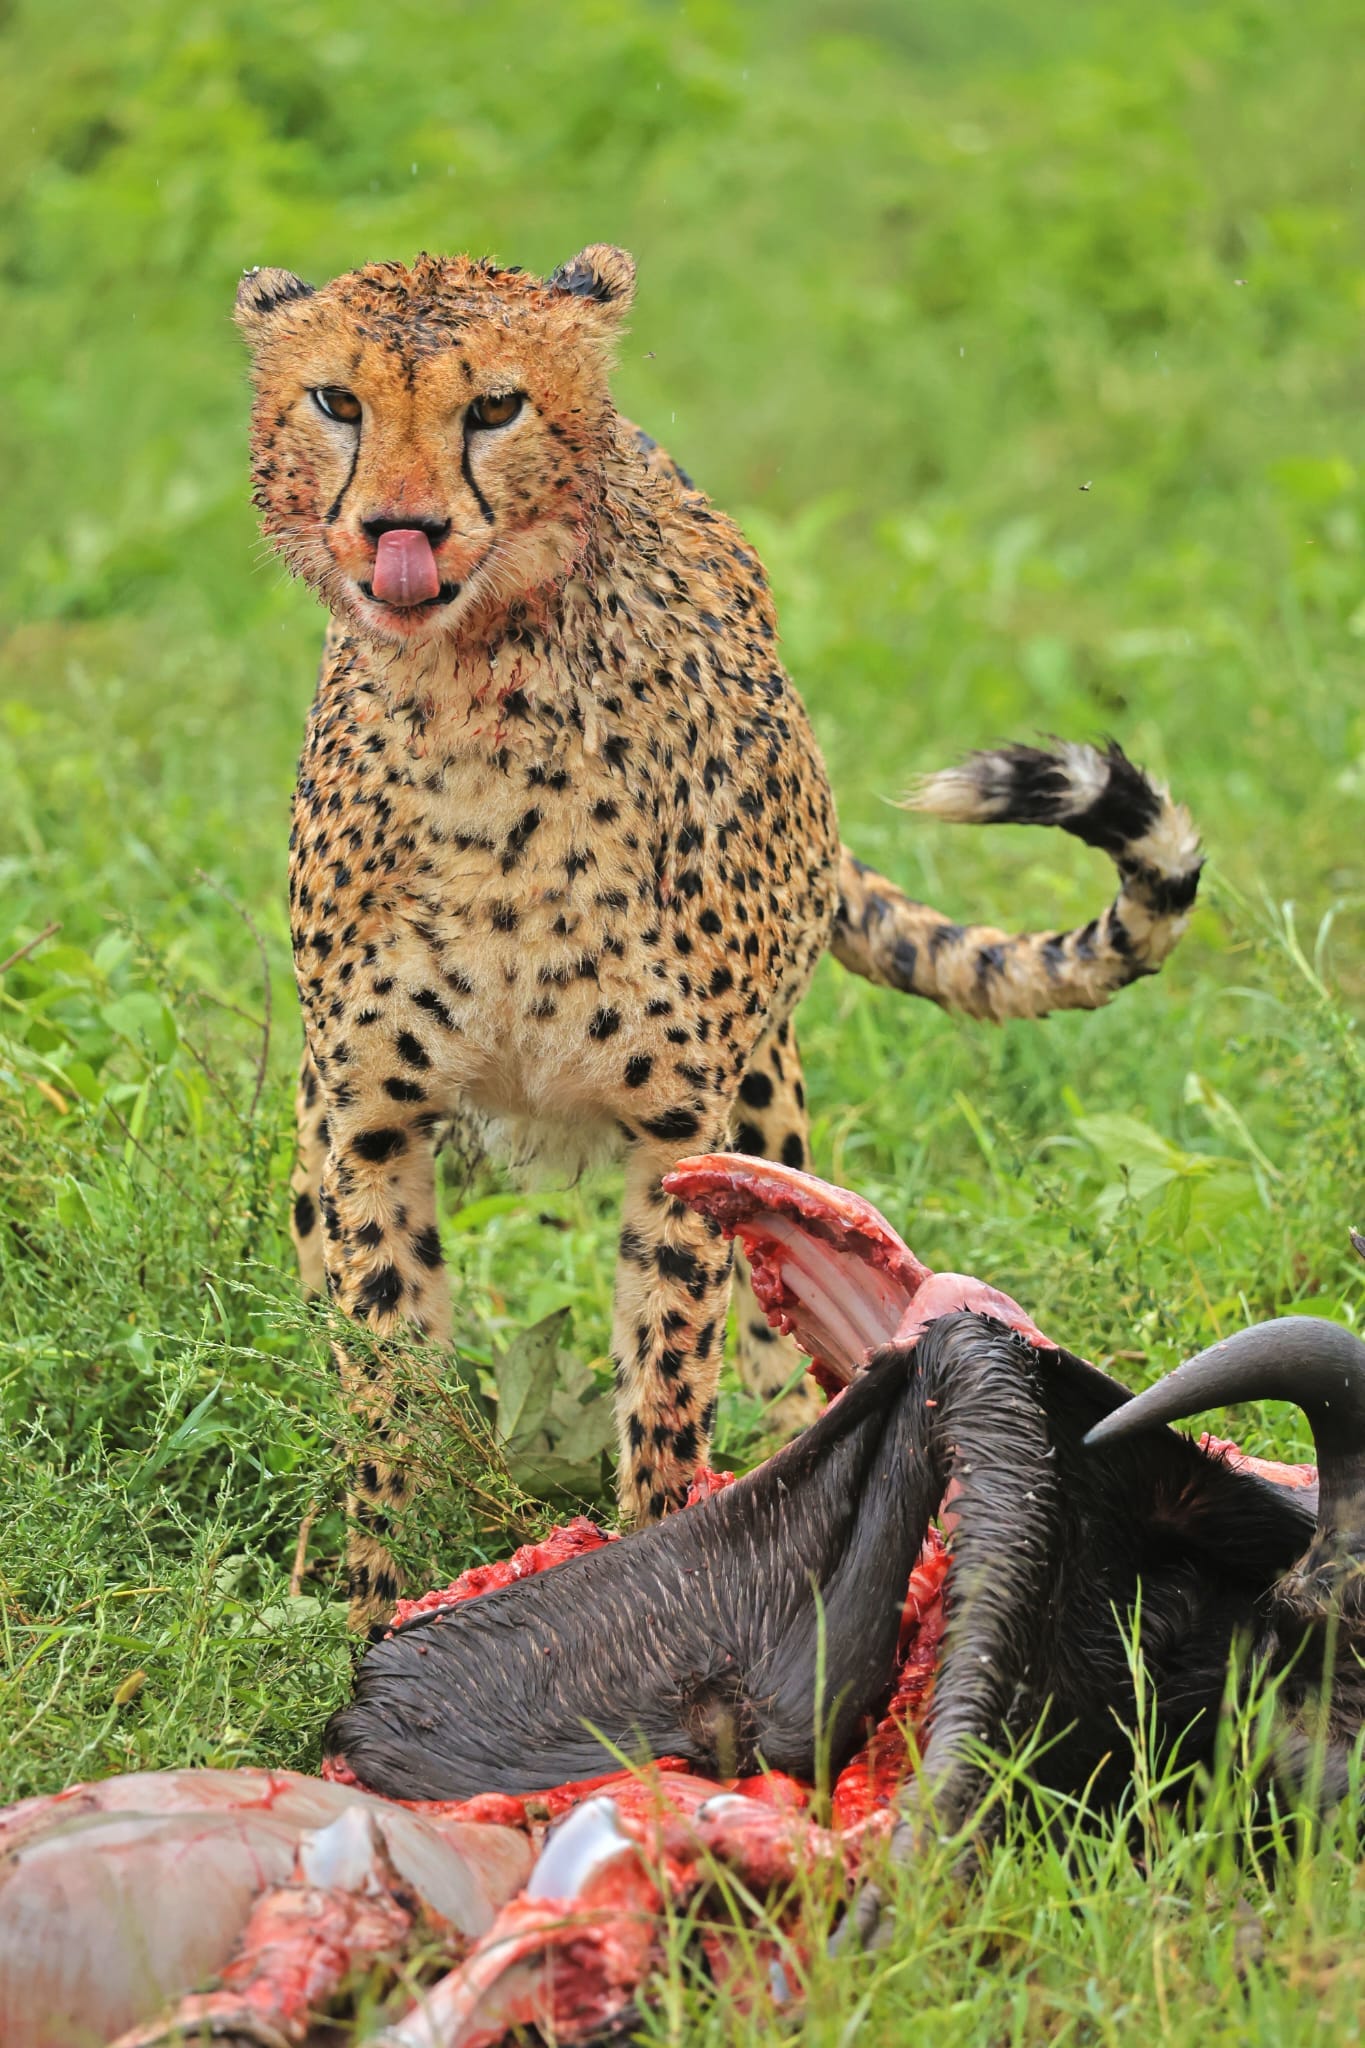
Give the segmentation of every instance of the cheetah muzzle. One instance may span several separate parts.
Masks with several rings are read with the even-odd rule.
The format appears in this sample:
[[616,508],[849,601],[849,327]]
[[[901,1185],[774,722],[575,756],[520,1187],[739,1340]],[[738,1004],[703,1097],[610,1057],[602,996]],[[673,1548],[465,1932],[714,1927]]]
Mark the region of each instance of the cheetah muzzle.
[[[519,1165],[568,1167],[612,1148],[624,1153],[625,1190],[613,1319],[623,1515],[647,1521],[679,1504],[710,1438],[732,1276],[729,1244],[660,1185],[679,1153],[729,1147],[803,1167],[808,1124],[792,1014],[826,948],[856,972],[970,1015],[998,1020],[1091,1006],[1160,965],[1183,929],[1201,866],[1190,818],[1116,749],[1005,747],[927,780],[913,801],[944,817],[1057,825],[1111,856],[1122,886],[1107,912],[1075,932],[1015,936],[957,923],[907,896],[841,849],[827,776],[803,708],[779,661],[776,617],[762,566],[735,526],[611,402],[608,372],[634,288],[632,259],[599,245],[544,279],[461,256],[366,266],[317,290],[279,269],[247,274],[236,311],[253,353],[252,481],[265,532],[332,613],[295,791],[290,880],[294,956],[305,1024],[293,1221],[304,1285],[368,1328],[364,1345],[337,1347],[343,1384],[369,1435],[352,1480],[348,1553],[353,1619],[372,1627],[397,1595],[388,1520],[407,1494],[403,1417],[385,1347],[449,1344],[452,1314],[437,1222],[433,1150],[452,1119],[475,1124]],[[751,1391],[785,1399],[775,1418],[792,1427],[809,1414],[794,1347],[773,1335],[740,1274],[740,1370]]]

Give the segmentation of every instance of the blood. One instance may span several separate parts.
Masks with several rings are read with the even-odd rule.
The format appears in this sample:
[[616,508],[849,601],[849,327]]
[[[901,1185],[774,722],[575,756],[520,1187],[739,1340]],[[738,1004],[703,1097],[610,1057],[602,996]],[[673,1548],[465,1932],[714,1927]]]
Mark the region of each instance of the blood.
[[415,1599],[399,1599],[389,1633],[393,1634],[418,1618],[427,1618],[483,1594],[499,1590],[577,1556],[583,1555],[618,1539],[616,1532],[605,1531],[585,1516],[576,1516],[568,1523],[554,1527],[544,1539],[519,1547],[509,1558],[468,1568],[446,1587],[433,1590]]
[[1318,1468],[1314,1465],[1285,1463],[1260,1458],[1242,1451],[1234,1442],[1205,1433],[1199,1439],[1199,1446],[1207,1455],[1220,1459],[1235,1470],[1245,1472],[1292,1491],[1302,1491],[1316,1487],[1318,1483]]

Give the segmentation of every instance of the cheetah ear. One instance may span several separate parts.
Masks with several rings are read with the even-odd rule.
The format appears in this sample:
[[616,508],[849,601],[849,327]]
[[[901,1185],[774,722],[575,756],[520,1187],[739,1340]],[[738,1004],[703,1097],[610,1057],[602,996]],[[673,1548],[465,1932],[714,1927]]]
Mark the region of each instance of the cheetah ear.
[[280,268],[250,268],[243,273],[236,295],[234,317],[239,328],[251,339],[257,333],[263,321],[282,306],[312,296],[315,288],[292,273]]
[[596,244],[587,247],[555,271],[549,281],[552,288],[593,308],[601,324],[611,331],[622,323],[634,297],[636,270],[634,260],[626,251],[610,245]]

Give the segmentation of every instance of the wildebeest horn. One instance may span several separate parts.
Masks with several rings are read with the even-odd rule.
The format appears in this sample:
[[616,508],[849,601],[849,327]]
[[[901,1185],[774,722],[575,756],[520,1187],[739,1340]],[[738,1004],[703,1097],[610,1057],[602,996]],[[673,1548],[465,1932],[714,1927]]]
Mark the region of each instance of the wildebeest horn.
[[1312,1426],[1319,1469],[1319,1539],[1343,1538],[1354,1549],[1365,1540],[1365,1342],[1339,1324],[1315,1317],[1289,1316],[1256,1325],[1202,1351],[1104,1419],[1087,1434],[1086,1445],[1106,1444],[1146,1429],[1199,1414],[1209,1408],[1250,1399],[1289,1399],[1301,1407]]

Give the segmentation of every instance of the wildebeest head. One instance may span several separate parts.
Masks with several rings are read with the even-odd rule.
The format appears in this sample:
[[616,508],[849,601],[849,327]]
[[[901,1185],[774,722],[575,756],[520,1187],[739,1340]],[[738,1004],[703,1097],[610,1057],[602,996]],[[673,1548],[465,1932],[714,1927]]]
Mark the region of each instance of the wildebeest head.
[[[526,1792],[611,1769],[621,1756],[676,1756],[715,1774],[767,1766],[813,1777],[820,1730],[837,1768],[889,1694],[905,1583],[931,1523],[948,1507],[952,1549],[947,1625],[921,1779],[942,1821],[966,1818],[980,1789],[980,1745],[999,1746],[1045,1722],[1039,1776],[1101,1802],[1120,1792],[1132,1766],[1116,1724],[1137,1725],[1129,1631],[1135,1611],[1160,1740],[1192,1764],[1210,1757],[1235,1645],[1283,1670],[1290,1750],[1306,1730],[1325,1675],[1334,1681],[1330,1786],[1344,1783],[1344,1753],[1365,1708],[1349,1662],[1360,1640],[1361,1415],[1365,1415],[1365,1347],[1335,1326],[1296,1318],[1293,1356],[1315,1361],[1308,1379],[1284,1380],[1285,1336],[1249,1333],[1234,1357],[1280,1377],[1210,1382],[1199,1360],[1139,1400],[1075,1355],[1051,1344],[1010,1297],[966,1276],[930,1273],[868,1203],[809,1177],[756,1159],[720,1154],[680,1165],[668,1185],[744,1241],[764,1307],[845,1391],[804,1435],[723,1493],[553,1571],[401,1627],[364,1659],[354,1702],[331,1722],[327,1742],[370,1786],[401,1797],[460,1797],[487,1789]],[[1324,1461],[1321,1525],[1311,1470],[1264,1467],[1147,1423],[1252,1391],[1305,1397]],[[1333,1662],[1304,1639],[1332,1624]]]

